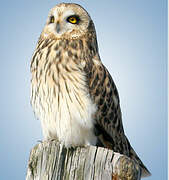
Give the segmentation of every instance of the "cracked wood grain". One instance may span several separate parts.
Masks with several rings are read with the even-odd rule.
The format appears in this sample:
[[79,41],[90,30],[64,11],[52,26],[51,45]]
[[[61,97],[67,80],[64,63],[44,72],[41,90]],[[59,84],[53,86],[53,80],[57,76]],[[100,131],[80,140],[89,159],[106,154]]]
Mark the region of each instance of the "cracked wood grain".
[[78,147],[72,148],[67,148],[62,145],[56,141],[44,141],[33,148],[30,154],[28,165],[26,180],[140,180],[140,170],[138,166],[134,161],[127,157],[118,153],[116,153],[111,150],[104,148],[93,146]]

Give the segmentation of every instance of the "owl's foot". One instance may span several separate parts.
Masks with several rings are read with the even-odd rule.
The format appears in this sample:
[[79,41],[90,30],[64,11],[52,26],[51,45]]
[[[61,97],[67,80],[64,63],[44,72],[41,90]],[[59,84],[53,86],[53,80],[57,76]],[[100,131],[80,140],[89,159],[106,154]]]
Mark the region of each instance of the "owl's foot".
[[38,143],[42,143],[44,141],[41,140],[37,140]]

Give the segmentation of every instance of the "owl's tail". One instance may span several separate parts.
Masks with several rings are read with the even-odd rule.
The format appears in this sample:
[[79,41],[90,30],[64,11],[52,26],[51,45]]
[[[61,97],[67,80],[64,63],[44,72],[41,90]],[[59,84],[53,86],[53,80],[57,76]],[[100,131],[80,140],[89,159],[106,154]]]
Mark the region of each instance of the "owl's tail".
[[131,146],[126,136],[127,141],[129,145],[130,150],[129,154],[130,158],[137,162],[141,168],[142,172],[141,173],[141,177],[146,177],[151,176],[151,174],[147,168],[145,166],[138,156],[134,150]]
[[[123,132],[120,136],[118,133],[117,134],[116,138],[113,139],[106,131],[97,124],[98,125],[95,125],[96,134],[98,138],[97,140],[97,144],[95,145],[102,147],[106,147],[106,148],[114,150],[114,152],[118,152],[127,156],[134,160],[139,166],[140,167],[142,172],[141,173],[141,177],[146,177],[151,176],[151,174],[140,159],[130,144],[127,138]],[[119,140],[123,140],[123,142],[122,142],[125,146],[124,150],[122,145],[121,147],[120,145],[120,149],[118,145]],[[117,139],[118,135],[119,135],[119,139]]]

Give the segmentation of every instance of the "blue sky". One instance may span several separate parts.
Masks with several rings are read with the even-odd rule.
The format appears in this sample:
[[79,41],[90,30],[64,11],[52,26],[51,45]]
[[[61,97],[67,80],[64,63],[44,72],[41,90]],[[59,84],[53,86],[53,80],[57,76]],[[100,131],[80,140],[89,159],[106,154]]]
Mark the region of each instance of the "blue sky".
[[[90,14],[95,24],[97,33],[100,54],[102,61],[111,74],[117,86],[119,92],[125,132],[135,150],[152,174],[149,180],[167,180],[167,1],[165,0],[134,0],[117,0],[98,1],[94,0],[68,1],[63,2],[73,2],[81,4]],[[30,69],[29,67],[32,54],[35,48],[36,43],[44,25],[49,9],[61,1],[48,0],[44,1],[36,0],[23,1],[19,0],[11,1],[7,0],[2,2],[0,7],[1,25],[0,31],[1,35],[0,52],[1,72],[0,70],[1,84],[0,93],[1,97],[0,106],[0,118],[1,122],[0,133],[0,179],[5,180],[20,180],[25,179],[28,158],[31,149],[37,142],[43,138],[41,130],[40,121],[35,119],[30,103]]]

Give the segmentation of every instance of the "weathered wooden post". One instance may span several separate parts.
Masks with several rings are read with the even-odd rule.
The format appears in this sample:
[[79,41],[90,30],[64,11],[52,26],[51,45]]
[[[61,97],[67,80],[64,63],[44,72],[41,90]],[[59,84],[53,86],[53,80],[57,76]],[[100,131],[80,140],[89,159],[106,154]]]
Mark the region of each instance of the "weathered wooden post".
[[71,148],[66,148],[57,141],[45,141],[35,146],[31,151],[29,160],[28,164],[27,175],[26,180],[113,180],[140,180],[140,170],[138,166],[134,162],[134,161],[123,155],[114,152],[108,149],[94,146],[79,147]]

